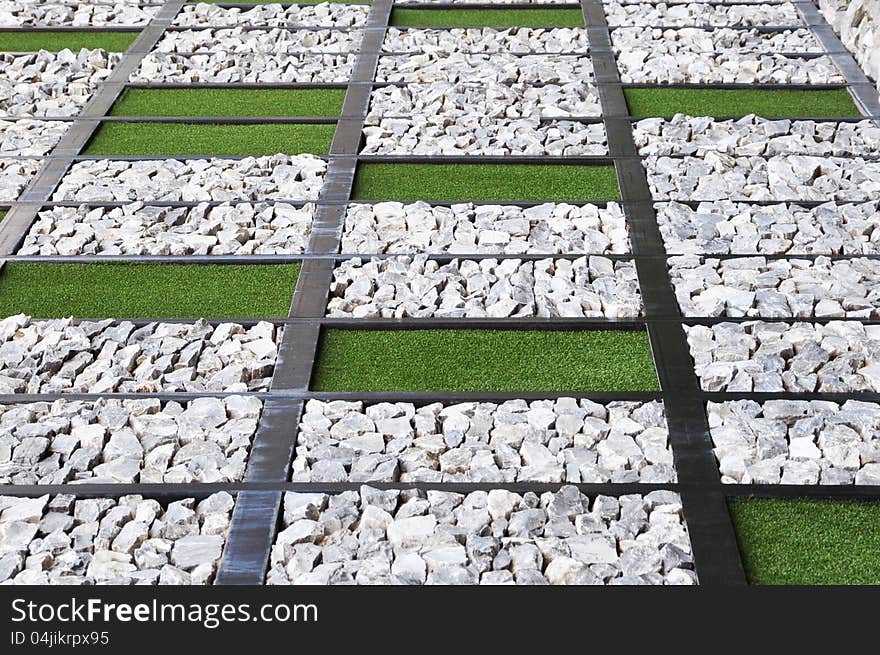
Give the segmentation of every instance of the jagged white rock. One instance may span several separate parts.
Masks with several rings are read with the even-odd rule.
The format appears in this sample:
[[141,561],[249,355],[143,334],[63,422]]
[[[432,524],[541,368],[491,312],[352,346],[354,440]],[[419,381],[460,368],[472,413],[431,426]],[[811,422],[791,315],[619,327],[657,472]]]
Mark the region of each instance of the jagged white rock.
[[144,3],[119,1],[100,3],[65,3],[54,0],[47,2],[35,2],[31,0],[0,0],[0,27],[31,27],[126,26],[136,27],[146,25],[158,11],[159,6],[137,6]]
[[129,77],[132,83],[179,83],[183,84],[200,83],[348,83],[356,58],[355,54],[327,54],[293,53],[287,54],[213,52],[209,54],[181,54],[151,53],[145,56],[138,69]]
[[383,45],[383,51],[390,53],[435,52],[449,53],[458,52],[493,52],[536,53],[587,53],[589,49],[588,34],[586,28],[542,28],[516,27],[503,29],[486,27],[476,28],[432,29],[403,29],[389,27]]
[[603,2],[608,24],[612,26],[636,26],[640,27],[708,25],[721,27],[726,26],[792,26],[804,24],[803,19],[792,2],[786,2],[777,4],[759,3],[738,4],[733,0],[730,4],[710,5],[706,3],[689,1],[650,4],[637,0],[633,2],[623,2],[607,1]]
[[20,160],[9,159],[0,161],[0,201],[15,201],[21,193],[36,175],[41,165],[40,160],[32,160],[26,159]]
[[258,53],[279,55],[304,52],[321,53],[352,53],[359,49],[363,34],[361,30],[318,29],[298,29],[294,30],[278,28],[262,29],[247,29],[235,27],[231,28],[166,31],[153,50],[153,53],[171,54],[210,53],[218,52],[253,55]]
[[285,6],[275,3],[244,8],[240,7],[224,7],[207,3],[185,4],[174,20],[175,26],[207,26],[240,25],[280,27],[289,26],[326,27],[356,27],[365,24],[369,11],[369,6],[351,5],[324,2],[319,4]]
[[585,84],[593,82],[593,67],[589,56],[539,55],[518,56],[507,53],[477,53],[473,54],[434,52],[404,55],[380,56],[376,78],[378,82],[432,83],[436,82],[480,84],[499,83],[507,85],[518,84],[569,84],[578,83]]

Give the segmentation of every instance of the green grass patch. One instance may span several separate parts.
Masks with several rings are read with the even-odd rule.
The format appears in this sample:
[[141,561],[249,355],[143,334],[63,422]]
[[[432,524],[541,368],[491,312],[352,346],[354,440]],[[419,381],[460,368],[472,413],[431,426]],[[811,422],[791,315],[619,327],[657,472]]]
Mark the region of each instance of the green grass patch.
[[111,263],[89,264],[41,264],[8,262],[0,273],[0,314],[5,316],[23,313],[40,318],[76,317],[89,318],[122,317],[126,318],[275,317],[287,316],[300,265],[200,265]]
[[547,9],[541,8],[511,9],[418,9],[394,8],[391,17],[391,25],[406,27],[584,27],[584,18],[581,9]]
[[647,336],[644,331],[564,331],[448,329],[400,330],[351,330],[329,329],[322,334],[312,387],[319,391],[505,391],[656,390],[658,386]]
[[793,117],[849,117],[861,115],[847,89],[815,90],[708,89],[686,89],[630,88],[624,90],[631,115],[638,117],[670,117],[679,113],[695,116],[741,116],[752,114],[770,118]]
[[110,111],[113,116],[139,116],[282,117],[315,116],[338,116],[342,111],[346,89],[226,89],[204,88],[170,89],[145,89],[127,88]]
[[139,32],[86,31],[12,31],[10,32],[0,32],[0,50],[8,52],[29,52],[43,50],[56,52],[65,49],[77,51],[83,48],[94,49],[101,48],[113,52],[125,52],[137,36]]
[[605,165],[562,165],[496,164],[401,164],[367,163],[358,165],[353,193],[355,199],[374,201],[391,200],[404,202],[421,200],[430,201],[567,201],[618,200],[620,196],[614,167]]
[[271,155],[279,153],[292,154],[308,153],[325,154],[329,151],[335,129],[334,124],[226,124],[222,125],[177,123],[129,123],[113,122],[103,124],[85,150],[85,155]]
[[742,557],[751,583],[759,585],[831,585],[880,584],[880,503],[851,501],[750,499],[730,501],[731,514],[737,531]]

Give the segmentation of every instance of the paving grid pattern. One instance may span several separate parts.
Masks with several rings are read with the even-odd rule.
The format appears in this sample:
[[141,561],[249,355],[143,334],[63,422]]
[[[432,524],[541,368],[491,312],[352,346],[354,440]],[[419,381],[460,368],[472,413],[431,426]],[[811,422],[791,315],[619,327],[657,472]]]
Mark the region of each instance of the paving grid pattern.
[[[55,205],[46,201],[58,180],[75,161],[101,121],[136,121],[144,118],[105,116],[125,85],[125,78],[169,26],[184,2],[166,2],[80,115],[70,120],[71,129],[48,157],[39,176],[13,204],[0,229],[0,253],[5,261],[80,262],[136,259],[154,261],[264,263],[303,261],[303,266],[288,318],[274,321],[287,327],[271,391],[255,395],[267,401],[259,431],[253,443],[245,482],[228,484],[88,485],[50,487],[9,486],[2,493],[21,496],[72,492],[83,497],[140,493],[159,499],[202,498],[220,489],[236,493],[238,500],[217,584],[262,584],[284,490],[335,492],[358,489],[359,483],[287,483],[299,416],[307,399],[410,400],[417,402],[474,400],[535,399],[569,396],[603,399],[664,400],[679,480],[678,484],[578,484],[583,493],[619,495],[668,488],[682,493],[700,584],[741,584],[745,581],[724,499],[748,496],[789,497],[880,498],[880,488],[777,485],[739,485],[722,487],[708,436],[705,401],[781,398],[846,400],[847,394],[744,394],[700,392],[680,324],[713,324],[723,319],[682,319],[667,279],[666,259],[644,173],[632,140],[631,126],[601,4],[598,0],[582,0],[603,112],[611,152],[608,157],[583,158],[592,163],[615,163],[634,252],[620,257],[636,261],[648,313],[644,321],[610,321],[554,319],[498,320],[430,321],[432,327],[566,328],[613,327],[628,329],[647,325],[662,389],[659,393],[524,393],[496,394],[428,393],[316,393],[308,390],[318,336],[324,326],[382,328],[398,322],[323,318],[334,262],[348,258],[337,253],[357,161],[426,161],[422,158],[357,156],[360,132],[372,88],[376,87],[373,75],[392,7],[391,0],[373,1],[358,62],[347,86],[347,96],[328,161],[330,171],[321,197],[307,254],[294,256],[208,257],[18,257],[14,254],[40,207]],[[847,86],[865,115],[880,121],[880,102],[874,89],[810,1],[794,4],[848,81]],[[417,486],[463,492],[501,486],[515,492],[556,490],[560,485],[535,483],[495,484],[420,484]],[[0,402],[20,402],[54,397],[0,396]],[[154,394],[160,399],[178,400],[210,394]],[[294,87],[302,85],[221,85],[249,87]],[[880,394],[859,394],[860,399],[877,402]],[[530,163],[543,163],[553,158],[523,158]],[[738,87],[734,85],[689,85],[701,88]],[[88,394],[69,394],[65,398],[95,398]],[[399,488],[413,485],[377,484],[381,488]],[[431,158],[459,163],[465,158]],[[208,117],[194,121],[226,122]],[[808,88],[793,84],[779,88]],[[444,262],[452,257],[431,256]],[[153,89],[163,85],[135,85]],[[522,259],[545,257],[517,255]],[[500,258],[505,255],[473,255]]]

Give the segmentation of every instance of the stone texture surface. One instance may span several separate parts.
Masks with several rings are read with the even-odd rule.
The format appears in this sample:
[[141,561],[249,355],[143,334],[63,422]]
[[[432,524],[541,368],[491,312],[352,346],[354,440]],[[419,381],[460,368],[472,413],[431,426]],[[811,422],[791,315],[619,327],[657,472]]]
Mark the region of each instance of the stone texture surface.
[[206,26],[241,25],[280,27],[289,26],[307,26],[354,27],[363,25],[369,13],[369,7],[364,5],[354,5],[323,3],[312,5],[283,5],[274,3],[249,7],[224,7],[208,3],[186,4],[173,20],[175,26]]
[[277,55],[308,52],[319,53],[355,53],[359,49],[363,34],[361,30],[317,29],[319,30],[274,28],[268,29],[247,29],[235,27],[231,28],[166,31],[152,52],[165,54],[214,53],[229,53],[253,55],[258,54],[273,54]]
[[76,53],[66,49],[56,53],[44,51],[24,54],[0,53],[0,115],[24,117],[64,117],[76,115],[90,98],[96,87],[111,74],[111,70],[121,59],[121,53],[109,53],[100,49],[91,50],[83,49]]
[[0,121],[0,155],[5,156],[30,157],[40,157],[48,154],[63,136],[67,129],[69,123],[61,121],[50,121],[26,120]]
[[500,83],[505,85],[546,83],[559,85],[563,84],[588,83],[593,80],[593,68],[589,56],[541,55],[531,55],[519,56],[507,53],[485,53],[467,54],[463,53],[425,52],[426,53],[380,57],[376,77],[377,82],[433,83],[437,82],[483,84]]
[[233,496],[220,491],[200,501],[189,498],[162,505],[158,501],[138,495],[82,499],[70,495],[44,496],[38,498],[0,497],[0,583],[19,585],[49,584],[62,585],[205,585],[213,581],[222,555],[234,502]]
[[684,326],[695,363],[695,369],[704,390],[735,392],[829,392],[880,391],[880,326],[868,325],[853,321],[832,321],[824,325],[797,323],[751,321],[742,323],[721,323],[711,326]]
[[767,259],[763,257],[748,257],[722,260],[690,255],[669,258],[670,275],[682,313],[686,316],[762,317],[877,318],[880,314],[880,261],[864,258],[833,260],[823,256],[813,259]]
[[26,159],[0,160],[0,201],[15,201],[21,193],[36,175],[42,163],[38,160]]
[[177,83],[181,84],[220,83],[348,83],[357,56],[353,54],[326,54],[292,53],[288,54],[213,52],[209,54],[179,54],[151,53],[144,57],[138,69],[129,77],[132,83]]
[[299,428],[292,480],[308,482],[514,482],[518,481],[583,483],[676,482],[676,477],[662,402],[614,402],[603,404],[570,398],[556,400],[488,402],[470,402],[445,405],[439,402],[418,407],[410,403],[384,403],[369,405],[359,402],[308,400]]
[[89,202],[102,201],[214,201],[280,199],[289,200],[315,200],[322,186],[327,166],[325,161],[313,155],[280,155],[237,159],[192,159],[186,160],[164,159],[130,161],[106,159],[75,162],[53,194],[53,200]]
[[649,59],[655,60],[662,55],[683,57],[700,54],[741,53],[820,53],[824,50],[810,28],[768,32],[757,29],[739,29],[727,28],[705,29],[697,27],[674,28],[660,27],[620,27],[611,31],[612,45],[621,67],[636,68]]
[[185,402],[162,402],[157,399],[133,400],[104,399],[92,402],[63,400],[0,406],[0,484],[152,483],[237,482],[243,480],[249,451],[262,409],[262,401],[252,396],[231,396],[224,398],[200,398]]
[[821,157],[808,155],[748,156],[735,157],[727,154],[710,151],[702,157],[678,157],[652,156],[644,158],[643,163],[648,173],[648,180],[655,199],[688,201],[723,200],[829,201],[856,202],[875,201],[880,190],[880,161],[860,158]]
[[837,32],[845,46],[855,54],[856,59],[869,77],[875,81],[880,89],[880,2],[876,0],[818,0],[817,4],[827,20]]
[[407,253],[417,252],[463,254],[492,253],[501,254],[556,254],[560,253],[619,254],[631,252],[626,224],[621,207],[612,201],[606,207],[547,203],[525,208],[515,206],[460,204],[448,206],[433,206],[424,202],[407,204],[396,202],[384,202],[373,204],[350,204],[347,210],[341,252],[356,254]]
[[27,0],[1,0],[0,5],[0,27],[52,27],[61,26],[65,27],[108,26],[143,26],[156,14],[158,7],[141,6],[133,2],[96,2],[65,3],[58,0],[41,1]]
[[230,322],[214,327],[203,321],[192,323],[153,323],[137,328],[130,322],[116,322],[112,319],[73,323],[72,319],[33,320],[21,314],[0,320],[0,393],[121,392],[225,391],[230,392],[262,391],[269,387],[282,330],[267,322],[260,322],[249,329]]
[[503,52],[526,53],[586,53],[590,47],[586,28],[541,28],[519,27],[502,29],[485,27],[478,28],[428,29],[398,28],[392,27],[387,31],[382,50],[391,53],[418,52]]
[[695,208],[677,202],[657,203],[657,215],[667,252],[671,254],[821,254],[825,255],[848,254],[880,255],[880,205],[876,202],[848,204],[825,203],[811,208],[793,204],[754,205],[723,201],[702,202]]
[[315,207],[312,202],[300,207],[284,203],[224,203],[217,205],[202,203],[194,207],[153,206],[138,202],[119,207],[57,207],[40,211],[17,255],[215,255],[296,254],[304,252],[309,240]]
[[334,317],[373,318],[483,317],[498,318],[518,317],[615,318],[633,318],[641,315],[643,309],[635,267],[631,261],[616,261],[598,256],[569,259],[526,261],[511,259],[454,260],[444,264],[420,254],[414,257],[402,256],[364,261],[358,258],[343,261],[334,269],[326,315]]
[[723,483],[775,484],[880,485],[880,405],[852,400],[848,400],[842,404],[826,401],[769,400],[762,403],[746,400],[707,404],[711,434]]
[[679,114],[671,120],[655,118],[638,121],[634,126],[634,136],[641,155],[691,155],[702,156],[711,150],[736,156],[802,154],[829,156],[847,156],[851,155],[874,156],[880,154],[880,127],[872,121],[846,122],[820,122],[805,120],[771,120],[750,115],[738,120],[717,120],[710,117],[690,117]]
[[804,22],[793,3],[787,2],[776,4],[753,3],[747,4],[726,4],[727,0],[715,6],[700,2],[670,2],[654,4],[639,2],[619,2],[607,1],[603,2],[608,24],[612,26],[636,26],[640,27],[709,25],[716,26],[791,26],[800,25]]
[[677,493],[661,490],[642,495],[587,497],[570,485],[554,493],[520,495],[501,489],[463,494],[422,490],[382,491],[368,487],[336,495],[286,493],[283,521],[271,554],[267,584],[405,584],[409,585],[592,584],[631,585],[642,584],[696,584],[690,542]]

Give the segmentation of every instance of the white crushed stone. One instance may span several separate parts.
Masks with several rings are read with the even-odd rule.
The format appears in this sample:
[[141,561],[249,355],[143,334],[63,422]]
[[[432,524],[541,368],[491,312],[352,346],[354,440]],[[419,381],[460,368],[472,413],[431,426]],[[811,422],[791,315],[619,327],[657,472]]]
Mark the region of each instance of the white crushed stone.
[[249,451],[262,409],[262,401],[252,396],[233,396],[225,398],[199,398],[186,402],[161,402],[157,399],[40,402],[0,406],[0,484],[148,483],[235,482],[243,480]]
[[53,196],[53,200],[91,202],[114,201],[208,201],[277,199],[296,200],[315,200],[321,188],[326,170],[326,162],[313,155],[276,155],[232,160],[218,158],[181,160],[165,159],[131,161],[113,160],[88,160],[75,163],[60,183]]
[[729,484],[789,484],[880,485],[880,405],[852,400],[840,404],[828,401],[769,400],[762,403],[747,400],[719,403],[708,402],[709,425],[722,482]]
[[661,55],[678,56],[711,54],[716,53],[820,53],[824,51],[811,29],[806,28],[773,32],[767,32],[756,29],[743,29],[721,28],[716,29],[682,28],[677,29],[661,28],[624,27],[611,30],[612,44],[620,65],[630,68],[636,68],[651,57],[655,58]]
[[454,204],[448,207],[419,202],[408,204],[396,202],[384,202],[373,204],[352,204],[347,207],[341,252],[356,254],[406,253],[419,252],[462,254],[559,254],[563,253],[618,254],[631,252],[625,220],[621,207],[616,203],[608,203],[607,207],[546,203],[529,208],[495,205]]
[[309,240],[315,205],[311,203],[298,207],[285,203],[223,203],[219,205],[200,204],[194,207],[150,206],[140,202],[118,207],[57,207],[40,211],[17,255],[217,255],[296,254],[305,252]]
[[0,120],[0,155],[9,156],[32,157],[39,157],[47,155],[61,139],[70,124],[62,121],[16,120],[8,121]]
[[835,392],[880,391],[880,326],[867,325],[854,321],[832,321],[826,324],[749,321],[740,323],[725,322],[709,326],[684,326],[695,363],[695,370],[705,391],[750,392]]
[[508,53],[477,53],[473,54],[433,52],[416,54],[380,57],[376,77],[377,82],[408,83],[430,83],[439,82],[481,84],[498,83],[507,85],[544,83],[553,84],[591,83],[593,79],[593,67],[589,56],[577,55],[515,55]]
[[29,0],[0,0],[0,27],[49,27],[62,26],[66,27],[91,26],[145,26],[158,11],[158,7],[139,6],[131,2],[93,3],[95,2],[70,3],[66,4],[52,0],[48,2]]
[[603,4],[608,24],[612,26],[635,26],[640,27],[663,26],[689,26],[708,25],[720,27],[731,26],[792,26],[805,24],[793,3],[768,4],[762,3],[711,5],[701,2],[671,2],[652,4],[640,2],[618,2],[606,0]]
[[841,38],[844,46],[854,54],[856,59],[868,76],[876,82],[880,90],[880,2],[876,0],[818,0],[818,6],[828,22]]
[[0,201],[15,201],[36,175],[41,165],[41,160],[30,160],[0,159]]
[[138,69],[129,77],[132,83],[179,83],[184,84],[207,83],[345,83],[349,81],[356,58],[355,54],[324,54],[294,53],[290,54],[213,52],[209,54],[193,55],[151,53],[145,56]]
[[294,5],[286,6],[275,3],[250,7],[224,7],[208,3],[186,4],[174,19],[174,26],[206,26],[239,25],[282,27],[286,26],[331,27],[351,27],[362,26],[366,21],[369,11],[369,6],[361,5],[349,5],[326,2],[312,5]]
[[589,49],[588,34],[586,28],[544,28],[516,27],[503,29],[486,27],[474,28],[426,29],[389,27],[383,45],[383,51],[391,53],[429,52],[452,53],[479,52],[550,53],[587,53]]
[[659,401],[597,403],[583,399],[563,398],[555,400],[488,402],[470,402],[447,405],[437,402],[419,408],[411,403],[383,403],[365,406],[362,402],[308,400],[299,428],[292,475],[293,482],[508,482],[521,481],[585,483],[624,482],[670,483],[676,480],[663,406]]
[[358,30],[347,31],[332,29],[315,30],[303,29],[290,30],[278,28],[264,29],[222,28],[220,29],[205,29],[166,31],[155,47],[153,53],[172,54],[206,53],[265,54],[283,54],[307,52],[320,53],[352,53],[359,49],[362,38],[362,31]]

